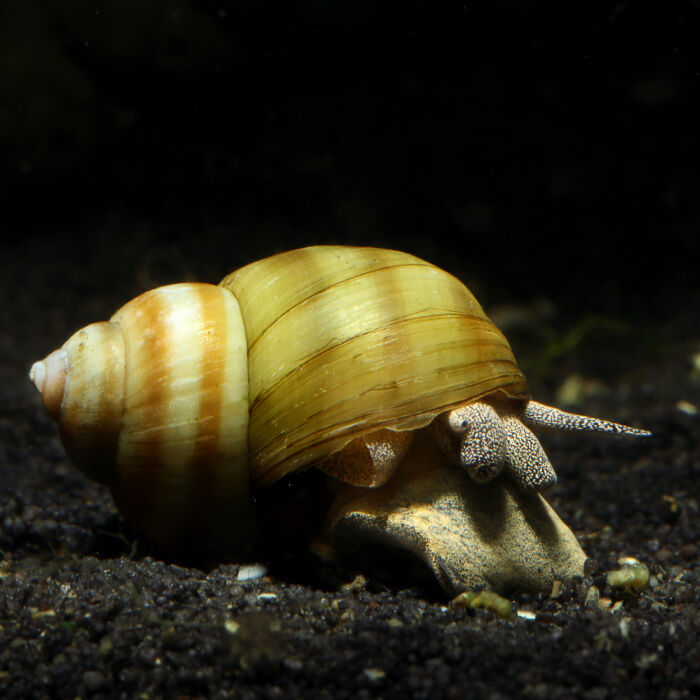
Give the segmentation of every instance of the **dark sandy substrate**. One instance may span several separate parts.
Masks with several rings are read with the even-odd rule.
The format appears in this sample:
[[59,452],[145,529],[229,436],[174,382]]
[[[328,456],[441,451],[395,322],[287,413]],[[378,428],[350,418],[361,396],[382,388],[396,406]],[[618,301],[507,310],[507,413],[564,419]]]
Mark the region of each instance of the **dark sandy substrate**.
[[[576,534],[590,557],[590,575],[563,586],[560,596],[511,596],[516,610],[534,613],[508,622],[487,611],[454,610],[434,592],[406,582],[386,585],[367,571],[368,584],[341,587],[353,579],[352,570],[332,572],[311,557],[272,568],[266,577],[239,582],[239,565],[230,562],[211,569],[189,568],[149,556],[117,514],[106,491],[84,479],[67,460],[54,429],[24,375],[38,336],[57,333],[63,318],[27,317],[6,310],[2,333],[0,431],[0,695],[10,698],[139,697],[501,698],[638,697],[687,698],[700,696],[700,605],[698,555],[699,418],[678,409],[680,399],[700,407],[700,377],[689,358],[700,351],[695,331],[680,324],[659,347],[656,360],[635,368],[581,403],[579,410],[647,426],[656,436],[639,442],[581,436],[549,436],[544,442],[561,479],[548,498]],[[623,555],[638,557],[652,573],[650,586],[638,595],[609,588],[605,575]]]

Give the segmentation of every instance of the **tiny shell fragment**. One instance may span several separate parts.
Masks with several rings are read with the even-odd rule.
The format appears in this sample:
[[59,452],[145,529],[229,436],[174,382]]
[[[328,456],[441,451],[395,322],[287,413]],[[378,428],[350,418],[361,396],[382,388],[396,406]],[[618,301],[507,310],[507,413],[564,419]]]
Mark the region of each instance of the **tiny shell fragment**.
[[492,591],[485,590],[479,592],[467,591],[460,594],[450,602],[453,608],[484,609],[495,613],[504,619],[513,620],[515,617],[513,610],[511,601],[503,597]]
[[607,583],[612,587],[617,588],[621,588],[629,592],[634,591],[643,591],[647,586],[649,581],[650,575],[648,568],[641,562],[634,560],[634,563],[625,563],[618,569],[608,572],[607,577]]

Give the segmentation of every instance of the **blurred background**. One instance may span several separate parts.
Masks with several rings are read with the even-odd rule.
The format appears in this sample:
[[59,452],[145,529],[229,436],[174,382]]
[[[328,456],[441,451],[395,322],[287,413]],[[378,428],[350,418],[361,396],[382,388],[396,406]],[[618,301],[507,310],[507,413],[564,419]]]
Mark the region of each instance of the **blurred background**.
[[700,1],[593,3],[589,6],[508,0],[474,3],[370,2],[364,3],[174,0],[9,0],[0,4],[0,209],[3,342],[37,356],[49,351],[82,324],[104,318],[133,295],[158,284],[194,279],[216,282],[231,269],[281,250],[320,242],[402,248],[444,267],[466,281],[512,341],[534,383],[576,371],[606,380],[653,358],[673,319],[675,336],[697,332],[700,237]]

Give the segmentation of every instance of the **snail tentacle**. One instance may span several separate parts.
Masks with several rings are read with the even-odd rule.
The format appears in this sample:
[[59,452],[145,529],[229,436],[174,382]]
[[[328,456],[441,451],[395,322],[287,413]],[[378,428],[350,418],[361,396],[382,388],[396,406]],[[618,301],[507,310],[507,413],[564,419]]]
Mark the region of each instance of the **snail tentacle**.
[[539,441],[529,428],[571,431],[581,430],[633,436],[650,436],[650,432],[601,419],[570,413],[530,400],[523,406],[516,407],[498,395],[491,399],[481,400],[454,409],[435,422],[434,435],[453,462],[464,467],[475,481],[482,483],[492,480],[505,467],[522,488],[542,491],[557,482],[556,474]]
[[504,466],[507,452],[507,436],[502,422],[494,408],[486,402],[480,401],[457,408],[447,415],[447,423],[456,434],[464,433],[459,450],[459,461],[475,481],[481,483],[488,482],[500,473]]
[[[485,483],[496,477],[505,467],[520,487],[530,490],[543,490],[557,482],[556,474],[548,458],[536,437],[510,408],[499,403],[497,408],[487,401],[478,401],[458,408],[446,414],[442,423],[448,427],[451,436],[445,437],[444,428],[436,430],[440,442],[456,462],[466,469],[472,478],[479,483]],[[459,451],[453,449],[456,436],[460,436]]]
[[597,418],[571,413],[531,400],[525,406],[520,417],[526,425],[535,428],[569,431],[590,431],[642,437],[651,436],[651,432],[643,429],[639,429]]
[[512,414],[507,414],[502,417],[503,426],[507,439],[507,446],[506,465],[510,474],[523,489],[540,491],[548,488],[555,484],[557,480],[556,473],[538,439],[532,432],[519,418]]

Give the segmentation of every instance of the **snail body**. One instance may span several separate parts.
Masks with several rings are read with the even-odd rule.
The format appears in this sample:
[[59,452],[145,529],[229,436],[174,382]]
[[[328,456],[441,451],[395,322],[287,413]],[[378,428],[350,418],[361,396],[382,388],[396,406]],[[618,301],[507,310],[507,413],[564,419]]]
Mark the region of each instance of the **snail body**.
[[77,332],[59,349],[32,367],[31,375],[72,459],[89,475],[110,487],[120,511],[151,541],[167,549],[242,549],[250,538],[249,495],[291,473],[315,464],[344,482],[373,487],[388,480],[407,449],[412,432],[430,425],[448,455],[478,480],[491,479],[508,463],[526,487],[544,488],[556,478],[536,439],[520,420],[523,416],[556,427],[593,429],[635,433],[634,429],[554,411],[549,414],[529,399],[526,382],[502,333],[493,325],[467,287],[445,271],[407,253],[373,248],[317,246],[275,255],[232,272],[218,285],[198,283],[170,285],[146,292],[119,309],[109,321],[92,324]]

